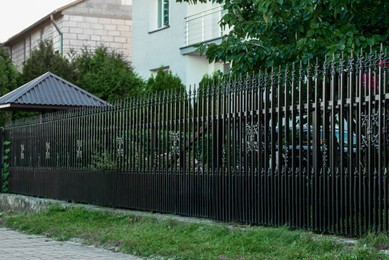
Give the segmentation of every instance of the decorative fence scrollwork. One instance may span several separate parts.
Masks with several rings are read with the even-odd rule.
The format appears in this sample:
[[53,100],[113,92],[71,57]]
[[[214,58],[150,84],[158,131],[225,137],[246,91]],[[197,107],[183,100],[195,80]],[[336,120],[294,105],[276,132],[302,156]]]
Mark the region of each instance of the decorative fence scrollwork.
[[387,176],[389,167],[389,86],[387,57],[382,52],[377,55],[367,55],[348,59],[328,60],[314,65],[299,63],[266,71],[249,77],[227,79],[217,85],[186,91],[170,91],[159,95],[128,99],[102,107],[59,112],[46,117],[10,123],[5,128],[5,138],[11,142],[9,192],[143,210],[212,218],[217,220],[281,226],[286,225],[322,232],[359,236],[369,231],[389,231],[389,180]]

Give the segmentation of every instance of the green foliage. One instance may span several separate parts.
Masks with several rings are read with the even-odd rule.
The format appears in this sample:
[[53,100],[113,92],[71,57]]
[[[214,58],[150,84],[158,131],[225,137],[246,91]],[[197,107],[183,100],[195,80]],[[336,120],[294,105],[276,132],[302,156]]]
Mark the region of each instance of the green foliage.
[[210,85],[216,85],[222,83],[225,78],[225,75],[220,71],[215,71],[214,73],[210,74],[208,74],[204,75],[199,84],[201,86],[199,87]]
[[199,98],[200,98],[205,94],[206,90],[210,91],[210,89],[222,83],[226,76],[221,72],[219,71],[215,71],[214,73],[209,75],[209,74],[204,75],[199,84],[198,97]]
[[133,70],[122,54],[111,51],[104,47],[99,47],[93,52],[87,49],[83,50],[81,55],[74,59],[74,64],[77,69],[77,77],[76,84],[82,88],[105,100],[110,101],[139,95],[144,87],[144,82],[140,78]]
[[91,166],[90,164],[91,169],[96,170],[112,170],[117,169],[118,165],[117,161],[112,157],[114,157],[112,154],[105,152],[101,154],[94,154],[92,155]]
[[[17,80],[19,76],[19,74],[13,64],[12,61],[9,56],[8,50],[4,48],[0,47],[0,96],[2,96],[7,93],[13,90],[17,87]],[[6,122],[10,120],[12,114],[1,109],[0,114],[0,126],[3,126]]]
[[19,111],[13,111],[9,113],[13,114],[11,115],[12,119],[12,121],[15,121],[21,119],[30,118],[38,116],[41,113],[37,112],[33,112]]
[[184,91],[185,87],[179,77],[175,75],[173,75],[171,71],[164,71],[163,67],[161,67],[157,72],[156,76],[152,75],[148,80],[146,86],[146,93],[156,93],[166,91],[168,90],[173,91]]
[[53,45],[51,41],[43,41],[39,43],[38,48],[32,51],[31,55],[25,63],[22,70],[21,80],[20,83],[24,84],[49,71],[71,82],[74,82],[76,74],[75,73],[75,69],[72,64],[65,58],[54,52]]
[[23,68],[22,78],[21,82],[25,83],[49,71],[73,83],[99,97],[105,100],[111,101],[121,98],[138,95],[142,90],[144,86],[144,82],[138,77],[122,55],[113,51],[109,51],[104,47],[99,47],[93,52],[85,48],[79,56],[75,55],[72,62],[62,57],[58,54],[54,52],[53,45],[50,41],[45,41],[40,43],[38,48],[32,52],[31,56],[26,62]]
[[[205,44],[200,46],[201,51],[205,52],[210,61],[217,61],[232,62],[232,72],[236,74],[244,74],[268,67],[302,60],[304,62],[315,57],[322,59],[327,56],[355,53],[359,52],[361,48],[379,47],[381,43],[385,45],[389,44],[389,2],[385,0],[334,0],[312,1],[300,0],[292,1],[276,0],[212,0],[212,2],[225,3],[224,8],[227,12],[220,22],[220,26],[232,28],[231,32],[223,37],[221,44]],[[211,2],[206,0],[177,0],[177,2]]]
[[150,94],[164,93],[160,96],[153,95],[155,99],[158,99],[164,103],[171,103],[170,108],[166,111],[157,111],[157,118],[161,118],[163,120],[169,120],[173,119],[176,120],[185,116],[184,111],[187,111],[191,109],[188,104],[188,99],[186,89],[181,80],[177,75],[173,75],[171,71],[165,71],[162,66],[157,72],[155,76],[153,75],[149,78],[146,85],[146,89],[145,93]]
[[8,52],[7,49],[0,47],[0,96],[1,96],[16,88],[17,84],[18,73],[11,60]]
[[340,243],[335,237],[319,235],[303,231],[291,231],[284,227],[272,228],[224,225],[225,224],[204,224],[181,222],[174,219],[164,217],[157,219],[146,216],[142,217],[128,214],[116,214],[98,211],[89,211],[80,207],[62,208],[55,206],[44,212],[29,214],[20,214],[4,218],[5,225],[12,228],[16,228],[29,233],[46,235],[59,240],[68,240],[72,238],[82,238],[86,243],[108,247],[114,247],[123,252],[138,255],[146,258],[181,259],[383,259],[384,255],[369,244],[362,244],[352,245]]
[[2,192],[6,193],[7,191],[8,193],[8,185],[9,171],[9,167],[10,151],[11,153],[10,146],[10,141],[4,141],[3,145],[4,147],[3,163],[2,176]]

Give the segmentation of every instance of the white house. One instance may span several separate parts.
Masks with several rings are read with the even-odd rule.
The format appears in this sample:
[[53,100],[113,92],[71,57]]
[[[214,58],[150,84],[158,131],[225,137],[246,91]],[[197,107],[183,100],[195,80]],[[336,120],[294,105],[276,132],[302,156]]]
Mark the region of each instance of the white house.
[[76,1],[57,9],[3,43],[3,45],[9,48],[12,60],[16,67],[21,70],[23,64],[29,57],[31,52],[38,44],[41,40],[49,40],[53,42],[54,49],[60,53],[66,54],[73,50],[77,53],[86,46],[91,50],[102,45],[108,48],[122,53],[131,61],[132,25],[131,15],[132,11],[132,0],[76,0]]
[[196,44],[204,42],[215,42],[219,41],[225,32],[219,27],[219,22],[223,14],[222,6],[210,3],[202,4],[196,4],[178,3],[174,0],[133,0],[133,8],[132,19],[133,23],[132,64],[137,72],[143,77],[147,78],[158,70],[162,66],[173,73],[178,75],[186,86],[198,84],[204,74],[210,74],[218,70],[223,72],[228,70],[228,64],[218,63],[209,63],[205,56],[200,56],[196,49]]

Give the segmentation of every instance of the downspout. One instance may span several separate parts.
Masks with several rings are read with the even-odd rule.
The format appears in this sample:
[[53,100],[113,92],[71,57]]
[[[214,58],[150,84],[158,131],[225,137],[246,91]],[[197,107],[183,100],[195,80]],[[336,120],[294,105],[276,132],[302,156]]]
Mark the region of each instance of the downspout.
[[59,53],[61,57],[63,54],[63,34],[56,23],[52,14],[50,15],[51,21],[58,32],[60,37],[60,44]]

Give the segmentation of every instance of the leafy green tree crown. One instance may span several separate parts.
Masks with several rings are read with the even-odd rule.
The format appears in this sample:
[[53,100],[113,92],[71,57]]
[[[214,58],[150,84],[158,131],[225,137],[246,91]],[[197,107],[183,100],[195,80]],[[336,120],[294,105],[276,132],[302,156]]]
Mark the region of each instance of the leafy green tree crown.
[[[10,57],[7,49],[2,47],[0,47],[0,96],[2,96],[11,91],[15,89],[18,85],[17,85],[19,74],[14,66]],[[0,126],[2,126],[8,121],[11,119],[11,114],[10,112],[0,111]]]
[[17,86],[17,79],[19,75],[15,67],[12,62],[7,49],[2,47],[0,47],[0,96],[1,96],[16,88]]
[[81,54],[74,59],[74,63],[77,70],[77,77],[76,84],[81,87],[103,99],[110,101],[140,95],[144,87],[144,82],[133,70],[129,63],[122,54],[114,51],[109,51],[106,47],[102,46],[93,51],[84,48]]
[[53,43],[50,41],[41,41],[36,49],[32,51],[30,56],[25,63],[22,70],[21,80],[21,84],[25,83],[49,71],[73,83],[75,79],[75,70],[73,66],[67,59],[63,57],[58,53],[54,52]]
[[174,91],[184,91],[185,87],[179,77],[175,75],[173,75],[171,71],[164,71],[163,67],[161,67],[157,72],[155,76],[153,74],[148,80],[146,86],[146,93],[155,93],[162,92],[167,90]]
[[249,72],[255,72],[266,67],[298,61],[306,62],[314,56],[322,59],[326,56],[356,53],[362,48],[368,48],[382,44],[387,45],[389,41],[389,0],[295,0],[291,1],[281,0],[177,0],[177,2],[187,2],[191,3],[204,2],[211,2],[224,3],[224,8],[227,12],[220,22],[220,26],[230,28],[231,32],[227,35],[223,36],[221,44],[204,44],[199,47],[211,61],[217,61],[232,62],[232,72],[236,74],[245,74]]

